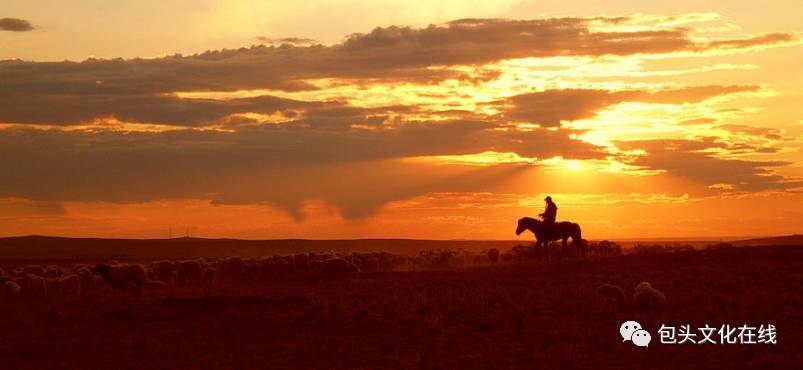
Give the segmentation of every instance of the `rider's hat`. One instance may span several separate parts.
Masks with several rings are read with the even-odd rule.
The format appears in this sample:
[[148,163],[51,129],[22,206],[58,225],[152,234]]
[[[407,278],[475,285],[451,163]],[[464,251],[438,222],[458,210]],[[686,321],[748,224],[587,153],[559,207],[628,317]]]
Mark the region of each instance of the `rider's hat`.
[[543,199],[546,201],[550,201],[552,200],[551,196],[547,196],[547,197]]

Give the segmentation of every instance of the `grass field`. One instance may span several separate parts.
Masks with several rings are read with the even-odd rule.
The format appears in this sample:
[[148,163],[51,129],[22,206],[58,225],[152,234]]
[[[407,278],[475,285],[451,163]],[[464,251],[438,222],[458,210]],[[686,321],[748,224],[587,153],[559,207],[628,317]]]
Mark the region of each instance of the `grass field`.
[[[767,369],[803,369],[803,247],[748,247],[694,252],[567,259],[432,271],[362,273],[359,277],[292,276],[257,282],[222,283],[208,286],[174,287],[144,292],[140,298],[115,292],[89,293],[74,297],[0,302],[0,369],[268,369],[313,368],[327,369],[444,368],[471,369],[506,368],[611,369],[738,368]],[[659,344],[656,331],[661,324],[713,325],[772,324],[778,328],[778,344],[732,345]],[[647,281],[667,295],[667,307],[647,311],[630,306],[618,308],[596,295],[596,288],[603,283],[618,284],[629,295],[640,281]],[[618,325],[627,320],[638,320],[654,337],[647,349],[622,342]]]

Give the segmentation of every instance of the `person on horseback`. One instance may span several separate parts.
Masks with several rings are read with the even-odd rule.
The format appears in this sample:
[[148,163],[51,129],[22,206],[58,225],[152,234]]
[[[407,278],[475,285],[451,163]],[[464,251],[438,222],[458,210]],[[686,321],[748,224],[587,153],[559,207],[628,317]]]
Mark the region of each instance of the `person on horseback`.
[[547,233],[551,234],[556,219],[557,209],[558,209],[556,205],[552,200],[551,196],[548,196],[544,199],[546,203],[546,208],[544,212],[538,215],[542,218],[547,229]]

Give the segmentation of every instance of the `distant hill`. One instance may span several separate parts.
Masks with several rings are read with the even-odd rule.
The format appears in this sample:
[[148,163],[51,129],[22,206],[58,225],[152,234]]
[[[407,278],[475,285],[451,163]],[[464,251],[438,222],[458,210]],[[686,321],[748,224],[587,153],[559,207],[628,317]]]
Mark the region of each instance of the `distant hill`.
[[771,237],[750,239],[734,241],[730,243],[736,246],[746,246],[769,245],[777,246],[778,245],[792,245],[803,246],[803,235],[797,234],[786,236]]
[[[346,252],[385,251],[396,253],[416,254],[420,251],[428,249],[463,249],[475,251],[493,248],[504,250],[520,244],[531,245],[533,240],[492,240],[488,241],[468,240],[366,239],[342,240],[317,240],[295,239],[259,240],[186,238],[160,239],[129,239],[73,238],[40,236],[0,237],[0,260],[55,259],[93,260],[102,259],[169,259],[234,256],[251,257],[269,256],[275,254],[285,255],[303,252],[318,252],[331,251]],[[735,246],[776,245],[803,245],[803,235],[751,239],[732,241]],[[711,243],[697,240],[683,243],[701,246]],[[626,247],[634,246],[637,242],[619,242]]]
[[185,238],[161,239],[125,239],[73,238],[38,236],[0,238],[0,259],[140,259],[216,257],[231,256],[256,257],[277,254],[285,255],[303,252],[340,251],[386,251],[394,253],[402,253],[415,254],[422,250],[439,248],[450,249],[482,250],[491,248],[508,249],[516,245],[530,243],[530,241],[493,241],[451,240],[442,241],[428,240],[394,239],[320,240],[289,239],[277,240],[252,240]]

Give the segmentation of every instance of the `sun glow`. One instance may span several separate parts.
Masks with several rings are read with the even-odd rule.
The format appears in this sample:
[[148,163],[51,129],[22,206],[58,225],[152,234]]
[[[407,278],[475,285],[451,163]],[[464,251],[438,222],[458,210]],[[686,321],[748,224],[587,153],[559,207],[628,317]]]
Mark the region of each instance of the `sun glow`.
[[433,160],[440,161],[450,164],[460,164],[486,166],[501,164],[536,164],[538,159],[522,157],[515,153],[511,152],[507,152],[503,153],[491,151],[484,152],[475,154],[459,155],[441,156],[427,157]]

